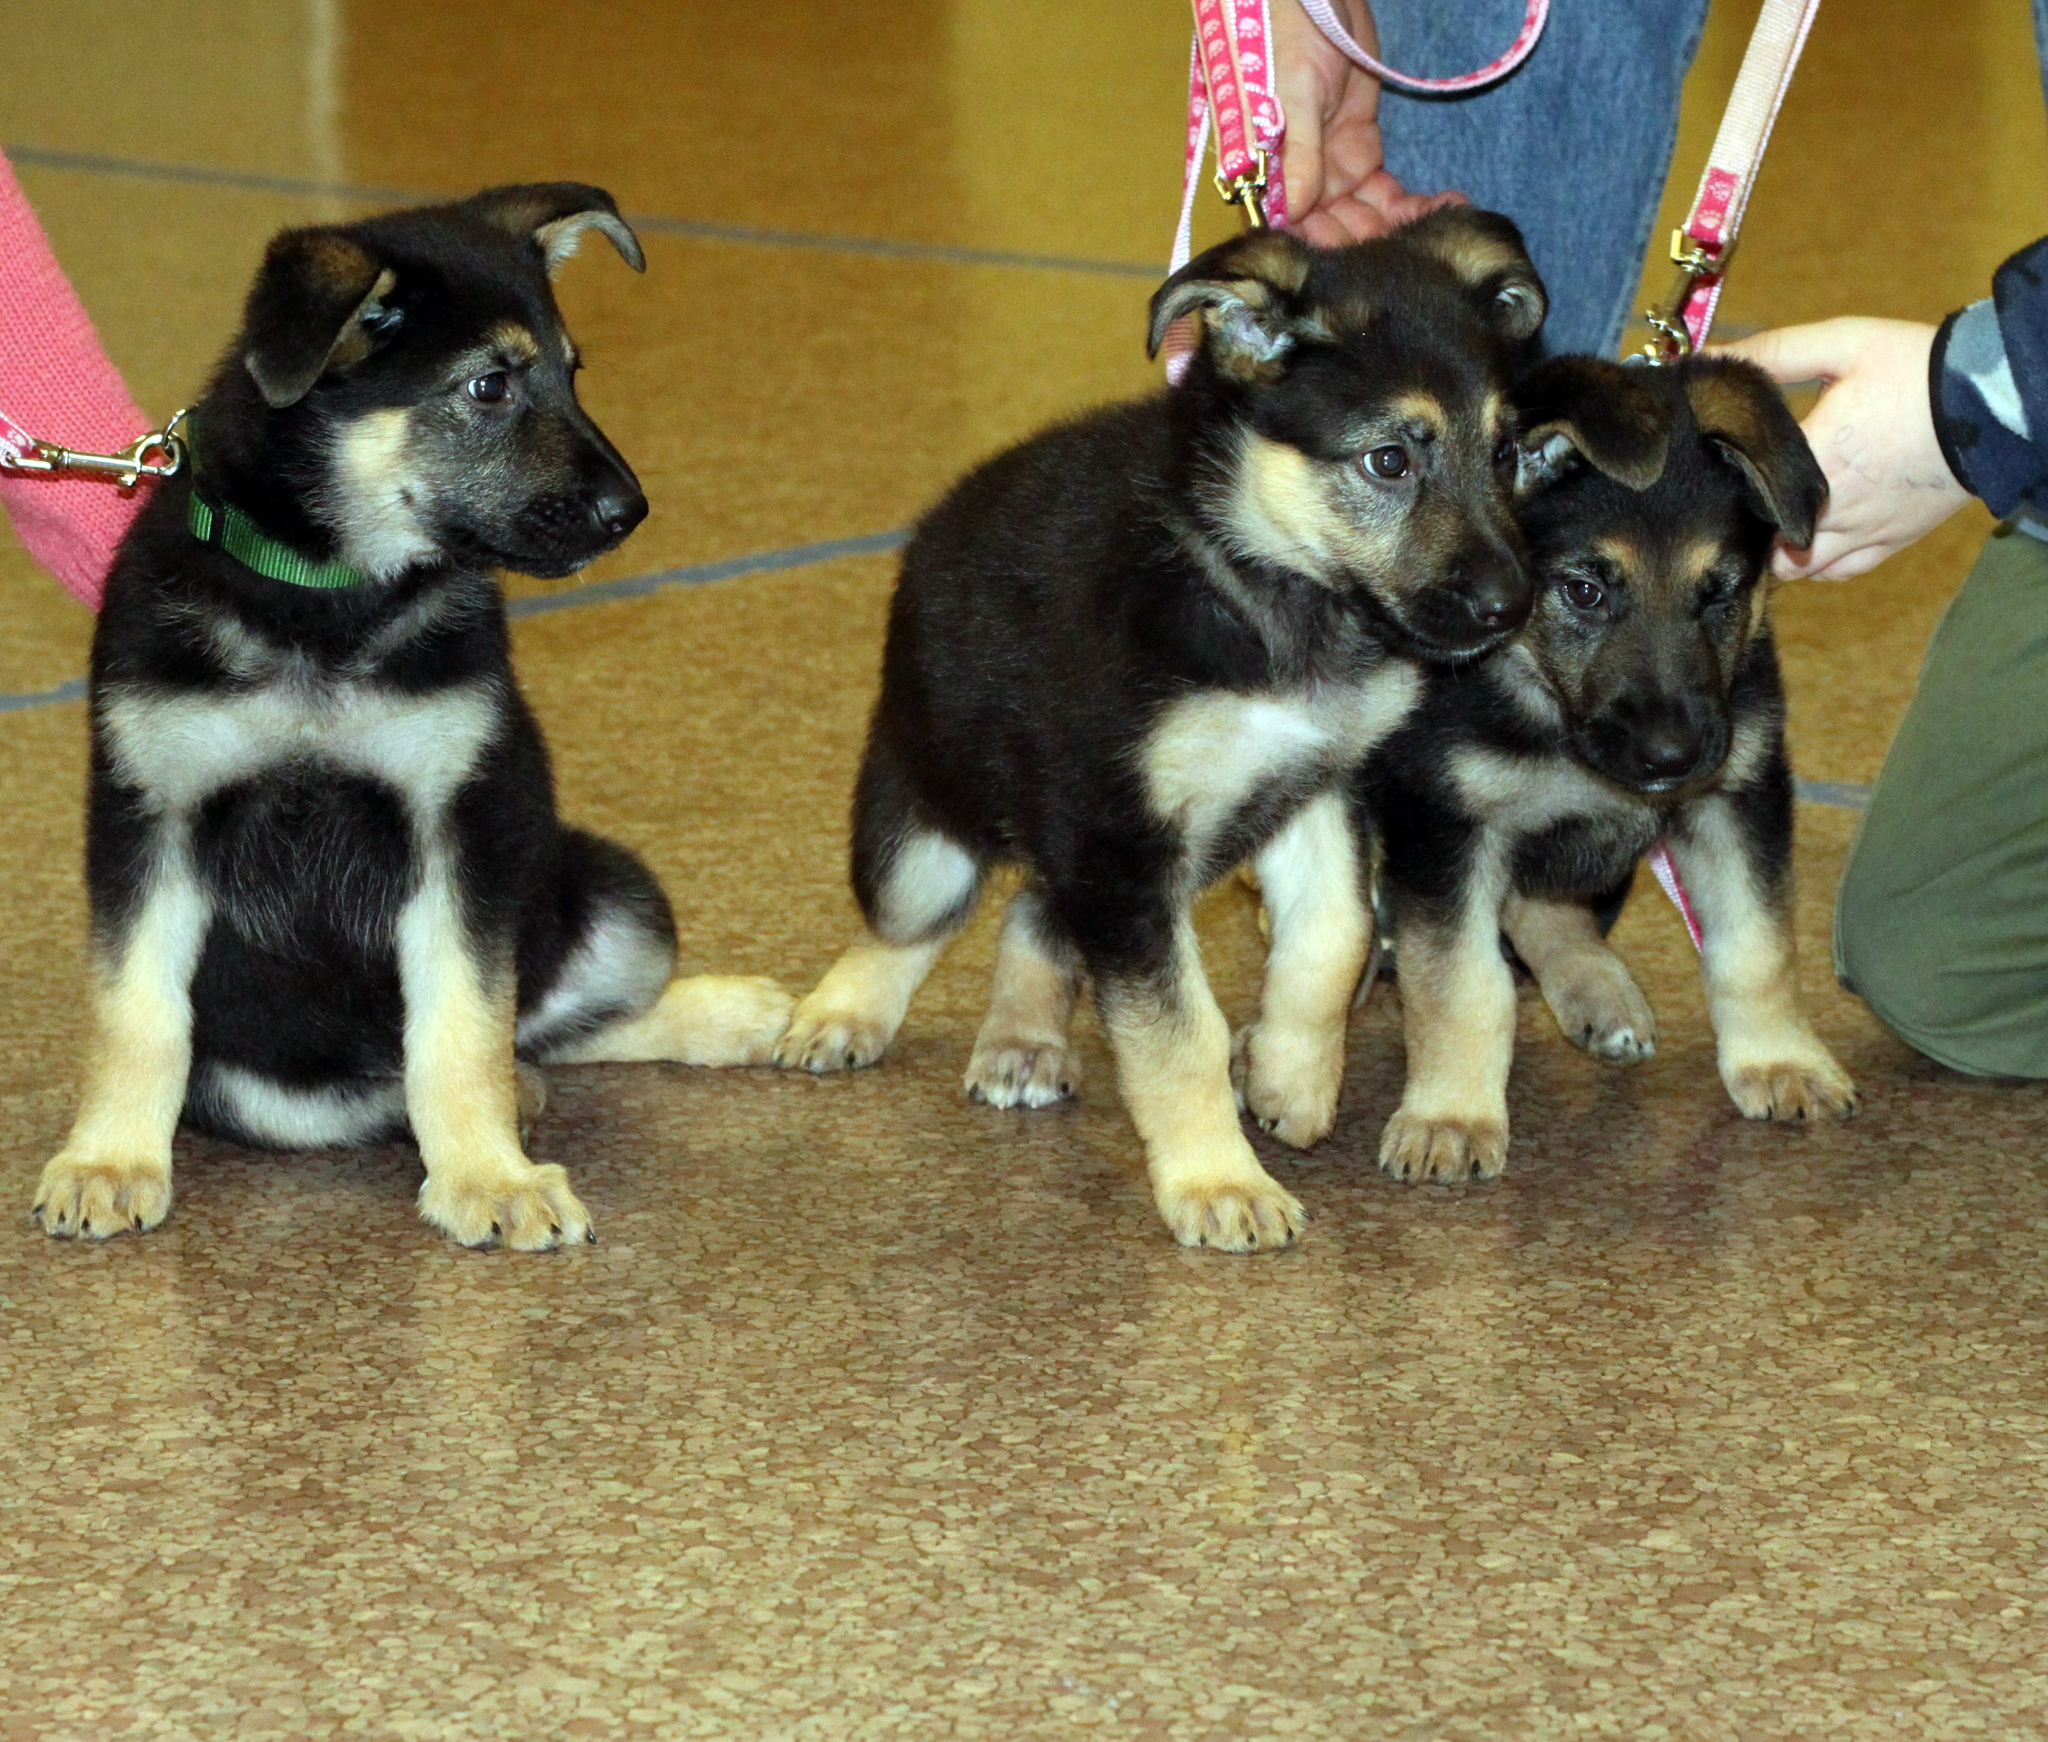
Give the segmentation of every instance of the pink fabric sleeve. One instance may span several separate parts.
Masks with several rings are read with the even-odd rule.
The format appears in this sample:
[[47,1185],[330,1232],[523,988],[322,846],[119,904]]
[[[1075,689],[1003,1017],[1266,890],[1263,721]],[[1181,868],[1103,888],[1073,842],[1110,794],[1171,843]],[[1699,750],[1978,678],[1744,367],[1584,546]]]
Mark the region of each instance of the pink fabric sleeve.
[[[83,451],[120,452],[148,426],[106,355],[78,298],[60,268],[8,162],[0,155],[0,408],[35,436]],[[139,507],[147,482],[125,495],[106,479],[0,472],[0,500],[28,551],[84,603],[97,609],[116,547]]]

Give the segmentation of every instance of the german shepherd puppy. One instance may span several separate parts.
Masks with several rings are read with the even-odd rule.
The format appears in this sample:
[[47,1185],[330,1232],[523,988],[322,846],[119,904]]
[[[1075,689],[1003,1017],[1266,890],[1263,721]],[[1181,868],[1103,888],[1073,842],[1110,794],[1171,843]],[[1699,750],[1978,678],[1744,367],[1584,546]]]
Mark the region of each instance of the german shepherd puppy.
[[1264,1011],[1276,1095],[1326,1126],[1342,1061],[1324,1056],[1324,1005],[1347,1001],[1367,942],[1360,884],[1322,888],[1300,874],[1307,839],[1349,856],[1341,783],[1421,694],[1420,660],[1475,655],[1512,631],[1531,594],[1511,493],[1516,469],[1510,365],[1543,316],[1545,296],[1513,226],[1498,215],[1442,212],[1384,239],[1323,253],[1284,233],[1256,232],[1211,249],[1165,283],[1151,301],[1150,350],[1178,317],[1198,314],[1202,341],[1183,386],[1043,433],[978,468],[925,518],[906,551],[852,813],[852,882],[869,926],[798,1008],[777,1060],[821,1072],[880,1059],[938,954],[971,914],[989,863],[1020,862],[1027,878],[1003,929],[994,1008],[976,1046],[967,1087],[996,1105],[1043,1104],[1072,1089],[1065,1034],[1083,971],[1091,978],[1164,1218],[1177,1241],[1244,1252],[1289,1243],[1303,1224],[1302,1207],[1263,1170],[1241,1131],[1231,1089],[1229,1032],[1206,983],[1189,909],[1200,888],[1255,853],[1271,900],[1311,912],[1351,965],[1308,964],[1294,1004]]
[[[1764,374],[1735,360],[1696,358],[1655,370],[1572,356],[1539,366],[1517,392],[1526,454],[1522,519],[1537,577],[1536,604],[1516,636],[1455,676],[1431,676],[1420,704],[1364,765],[1353,787],[1359,836],[1379,841],[1381,906],[1396,950],[1408,1064],[1405,1096],[1382,1136],[1380,1165],[1399,1179],[1449,1182],[1501,1173],[1509,1137],[1505,1097],[1515,1030],[1515,995],[1501,932],[1534,973],[1565,1034],[1599,1055],[1629,1061],[1654,1049],[1654,1022],[1631,976],[1602,940],[1640,858],[1660,837],[1667,842],[1703,932],[1702,964],[1725,1086],[1745,1116],[1793,1121],[1847,1117],[1856,1104],[1850,1081],[1811,1029],[1797,1002],[1792,917],[1793,785],[1784,742],[1784,699],[1768,615],[1767,565],[1774,535],[1809,544],[1827,486],[1796,422]],[[1274,907],[1274,963],[1300,947]]]
[[595,1237],[560,1165],[535,1165],[522,1151],[514,1061],[672,1059],[709,1065],[766,1061],[790,1001],[766,980],[671,979],[677,938],[663,891],[631,853],[558,823],[546,747],[514,680],[496,567],[559,577],[620,542],[647,512],[634,473],[576,403],[577,354],[552,297],[549,274],[595,229],[640,270],[641,248],[601,189],[552,183],[492,190],[464,202],[280,234],[269,247],[237,337],[192,415],[192,464],[148,502],[118,553],[92,649],[87,840],[95,1032],[82,1107],[65,1148],[45,1167],[33,1206],[49,1234],[99,1236],[157,1226],[171,1204],[172,1136],[179,1121],[249,1144],[303,1149],[364,1143],[412,1130],[426,1166],[420,1214],[459,1243],[535,1250]]

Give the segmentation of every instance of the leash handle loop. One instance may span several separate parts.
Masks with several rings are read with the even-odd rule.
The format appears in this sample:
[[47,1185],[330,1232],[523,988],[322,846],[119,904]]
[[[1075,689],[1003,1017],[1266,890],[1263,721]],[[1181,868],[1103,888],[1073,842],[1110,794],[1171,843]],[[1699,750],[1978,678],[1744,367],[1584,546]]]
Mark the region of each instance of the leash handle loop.
[[1445,77],[1425,77],[1404,73],[1379,60],[1351,37],[1330,0],[1300,0],[1304,11],[1331,43],[1356,65],[1396,88],[1419,94],[1446,95],[1478,90],[1501,80],[1521,65],[1533,51],[1547,23],[1550,0],[1527,0],[1524,18],[1510,45],[1492,61],[1469,73]]

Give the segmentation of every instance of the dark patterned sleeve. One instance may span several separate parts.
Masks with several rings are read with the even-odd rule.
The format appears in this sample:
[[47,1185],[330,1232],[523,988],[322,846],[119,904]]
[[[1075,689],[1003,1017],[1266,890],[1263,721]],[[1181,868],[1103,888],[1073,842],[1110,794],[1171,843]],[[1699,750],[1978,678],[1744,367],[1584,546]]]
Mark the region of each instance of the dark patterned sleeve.
[[1951,315],[1939,330],[1932,352],[1930,388],[1936,428],[1945,458],[1959,480],[2002,518],[2022,513],[2031,520],[2048,522],[2048,237],[2010,257],[1994,276],[1992,296]]

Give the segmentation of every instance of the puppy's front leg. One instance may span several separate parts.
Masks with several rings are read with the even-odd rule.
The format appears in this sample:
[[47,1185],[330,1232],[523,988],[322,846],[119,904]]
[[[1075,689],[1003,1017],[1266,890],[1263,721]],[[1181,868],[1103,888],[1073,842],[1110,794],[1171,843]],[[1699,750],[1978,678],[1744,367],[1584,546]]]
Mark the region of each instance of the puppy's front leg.
[[1156,972],[1140,975],[1096,970],[1098,999],[1115,1053],[1123,1094],[1147,1151],[1156,1204],[1178,1243],[1244,1253],[1286,1245],[1299,1233],[1306,1219],[1300,1204],[1266,1173],[1243,1135],[1230,1078],[1229,1028],[1207,985],[1191,920],[1184,912],[1175,919],[1172,960]]
[[1293,1147],[1307,1147],[1327,1135],[1334,1122],[1344,1067],[1348,1014],[1371,943],[1371,918],[1345,794],[1332,790],[1305,806],[1257,857],[1257,874],[1272,930],[1259,1016],[1241,1035],[1235,1060],[1245,1106],[1263,1126]]
[[596,1237],[560,1166],[533,1164],[520,1146],[514,1053],[516,982],[509,944],[495,961],[480,951],[464,920],[450,867],[431,863],[398,922],[398,956],[405,1008],[405,1092],[407,1111],[428,1174],[417,1199],[422,1218],[461,1244],[478,1247],[500,1241],[517,1250],[539,1250]]
[[127,1230],[146,1231],[163,1222],[172,1198],[172,1140],[184,1102],[190,1068],[192,1020],[190,987],[211,918],[210,904],[181,851],[164,852],[139,891],[139,907],[127,924],[96,939],[92,997],[93,1034],[81,1107],[64,1149],[44,1167],[33,1209],[49,1235],[101,1238]]
[[1502,928],[1533,975],[1564,1036],[1597,1057],[1632,1064],[1655,1054],[1655,1018],[1628,968],[1602,937],[1591,909],[1582,902],[1509,895],[1503,909]]
[[1508,1137],[1506,1092],[1516,1032],[1513,976],[1499,949],[1500,881],[1481,864],[1470,871],[1449,924],[1436,923],[1413,902],[1403,902],[1395,927],[1397,969],[1407,1056],[1407,1076],[1402,1103],[1385,1128],[1379,1157],[1382,1167],[1399,1179],[1453,1184],[1471,1176],[1494,1179],[1504,1170]]
[[[1856,1108],[1853,1083],[1812,1029],[1798,1002],[1789,855],[1791,831],[1789,777],[1781,801],[1776,793],[1716,794],[1687,809],[1670,838],[1671,850],[1702,929],[1701,962],[1724,1084],[1740,1110],[1749,1118],[1796,1122],[1847,1118]],[[1783,841],[1782,862],[1774,865],[1761,843],[1767,838]],[[1782,805],[1782,816],[1763,815],[1764,807]]]

